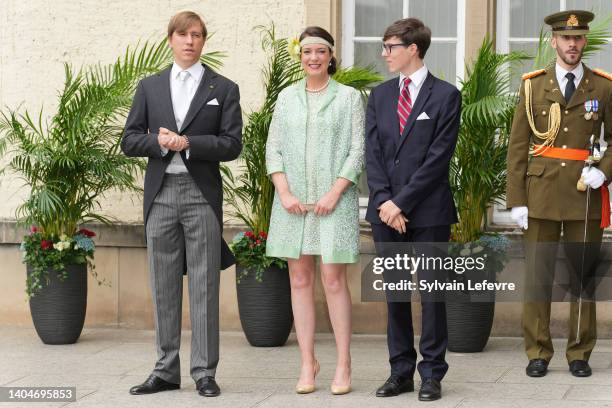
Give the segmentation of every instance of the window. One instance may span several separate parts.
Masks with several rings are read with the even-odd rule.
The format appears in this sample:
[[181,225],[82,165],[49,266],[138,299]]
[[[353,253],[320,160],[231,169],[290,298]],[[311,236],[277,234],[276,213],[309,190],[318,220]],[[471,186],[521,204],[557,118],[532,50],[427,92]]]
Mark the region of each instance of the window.
[[[499,52],[524,51],[533,56],[535,52],[544,18],[548,15],[562,10],[581,9],[594,11],[596,17],[608,14],[612,7],[612,0],[542,0],[538,1],[518,0],[497,0],[497,48]],[[612,45],[606,45],[601,52],[591,57],[587,62],[590,67],[599,67],[605,70],[612,70]],[[523,64],[523,71],[529,71],[532,65],[532,61],[528,61]],[[519,86],[518,76],[515,80],[515,86]],[[612,37],[607,40],[612,43]]]
[[394,75],[388,73],[386,65],[381,57],[380,44],[386,27],[398,19],[409,17],[420,18],[432,31],[432,43],[425,58],[429,70],[435,75],[451,83],[458,84],[457,78],[463,78],[464,62],[465,0],[343,0],[343,34],[342,61],[344,66],[358,65],[362,66],[373,65],[377,71],[389,78]]
[[[595,19],[609,13],[612,8],[612,0],[541,0],[537,1],[519,0],[497,0],[497,51],[505,52],[521,50],[533,55],[535,52],[544,18],[548,15],[559,11],[577,9],[590,10],[595,13]],[[609,44],[605,46],[603,50],[586,61],[591,68],[599,67],[605,70],[612,70],[612,38],[608,38]],[[512,224],[509,211],[505,211],[505,204],[494,206],[492,222],[496,224]],[[531,71],[532,61],[526,61],[523,65],[523,72]],[[517,90],[520,80],[517,75],[514,81]]]
[[[429,70],[438,77],[459,86],[459,79],[463,78],[465,46],[465,0],[343,0],[342,7],[343,18],[342,29],[342,54],[341,58],[343,66],[372,66],[387,79],[397,75],[388,73],[386,65],[381,56],[381,42],[385,29],[396,20],[408,17],[416,17],[423,21],[432,31],[432,42],[425,58],[425,62]],[[360,218],[364,218],[368,200],[368,193],[365,173],[359,182],[360,196]]]

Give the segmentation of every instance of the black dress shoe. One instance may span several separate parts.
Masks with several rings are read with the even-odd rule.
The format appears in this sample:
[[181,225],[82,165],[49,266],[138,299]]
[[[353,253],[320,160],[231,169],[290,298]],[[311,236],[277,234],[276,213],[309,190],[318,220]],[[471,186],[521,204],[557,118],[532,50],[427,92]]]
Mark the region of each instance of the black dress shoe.
[[441,386],[440,382],[432,378],[427,378],[422,380],[421,387],[419,391],[418,397],[419,401],[433,401],[437,400],[441,398]]
[[548,366],[548,361],[541,359],[531,359],[526,369],[526,374],[531,377],[542,377],[546,375]]
[[220,395],[220,389],[216,382],[214,377],[208,376],[197,380],[196,384],[196,388],[199,394],[206,397],[215,397]]
[[147,379],[144,383],[137,385],[133,387],[129,390],[130,394],[135,395],[150,394],[159,392],[163,391],[176,390],[180,388],[180,384],[176,384],[168,382],[152,374]]
[[377,397],[387,397],[396,396],[402,393],[414,391],[414,385],[413,380],[395,375],[391,375],[383,385],[377,389],[376,394]]
[[575,360],[569,363],[569,369],[573,376],[580,377],[588,377],[592,375],[592,371],[587,361],[583,360]]

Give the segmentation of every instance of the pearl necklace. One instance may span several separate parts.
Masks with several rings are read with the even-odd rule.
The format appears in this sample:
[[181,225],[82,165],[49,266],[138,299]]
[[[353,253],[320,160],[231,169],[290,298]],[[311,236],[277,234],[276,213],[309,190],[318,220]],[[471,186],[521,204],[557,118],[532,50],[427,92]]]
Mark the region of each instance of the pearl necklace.
[[332,77],[328,77],[328,79],[326,83],[321,87],[317,89],[310,89],[307,87],[306,86],[306,91],[312,93],[319,93],[325,89],[329,85],[331,78]]

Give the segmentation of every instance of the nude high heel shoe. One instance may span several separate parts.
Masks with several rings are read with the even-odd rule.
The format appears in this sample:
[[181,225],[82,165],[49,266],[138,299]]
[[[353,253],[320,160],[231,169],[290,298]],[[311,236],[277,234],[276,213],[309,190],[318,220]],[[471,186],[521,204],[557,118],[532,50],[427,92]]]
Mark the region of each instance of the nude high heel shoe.
[[330,387],[332,395],[342,395],[350,393],[352,391],[350,380],[348,385],[337,385],[332,383]]
[[330,388],[333,395],[342,395],[350,393],[352,389],[351,390],[351,385],[341,385],[343,386],[332,384]]
[[[298,383],[295,389],[297,394],[306,394],[314,392],[316,388],[314,384],[309,384],[303,385]],[[319,363],[316,359],[314,365],[314,377],[316,378],[317,374],[319,373],[320,367]]]

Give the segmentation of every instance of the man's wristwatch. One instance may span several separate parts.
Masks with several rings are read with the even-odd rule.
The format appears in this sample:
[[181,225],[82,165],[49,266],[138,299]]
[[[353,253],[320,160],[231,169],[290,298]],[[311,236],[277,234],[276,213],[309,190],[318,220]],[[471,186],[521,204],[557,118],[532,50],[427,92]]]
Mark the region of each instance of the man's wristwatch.
[[183,138],[186,143],[186,148],[188,149],[190,147],[190,143],[189,139],[187,135],[182,135],[181,137]]

